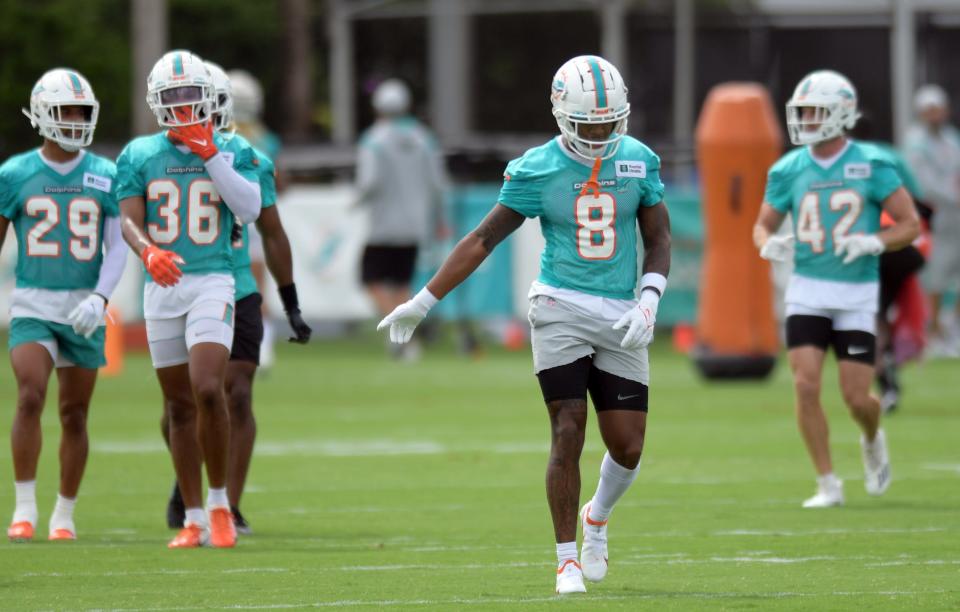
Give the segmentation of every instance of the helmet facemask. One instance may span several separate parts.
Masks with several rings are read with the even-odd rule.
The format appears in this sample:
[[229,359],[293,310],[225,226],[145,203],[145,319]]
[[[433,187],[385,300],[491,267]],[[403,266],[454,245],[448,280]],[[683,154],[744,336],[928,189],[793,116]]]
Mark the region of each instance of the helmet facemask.
[[[554,109],[554,115],[561,133],[572,151],[580,156],[590,160],[598,158],[606,160],[614,156],[618,150],[623,137],[627,132],[629,105],[621,115],[621,118],[613,120],[604,116],[601,120],[584,118],[576,119],[558,109]],[[614,123],[613,127],[608,138],[604,140],[590,140],[580,135],[578,129],[580,124],[595,124],[597,123]]]
[[[51,104],[38,98],[31,99],[30,111],[23,109],[23,114],[28,117],[41,136],[58,144],[64,151],[75,152],[92,144],[99,111],[99,102],[75,102]],[[69,106],[82,107],[84,112],[84,121],[79,121],[68,120],[63,118],[63,108]]]
[[[854,125],[858,115],[855,114],[849,117],[836,105],[815,105],[807,103],[788,102],[787,107],[787,124],[790,140],[795,145],[808,145],[828,140],[843,135],[846,129],[851,129]],[[814,108],[814,118],[803,118],[803,108]]]
[[147,96],[147,102],[157,118],[160,127],[177,127],[204,123],[212,119],[216,97],[211,84],[196,84],[194,85],[174,85],[149,92]]

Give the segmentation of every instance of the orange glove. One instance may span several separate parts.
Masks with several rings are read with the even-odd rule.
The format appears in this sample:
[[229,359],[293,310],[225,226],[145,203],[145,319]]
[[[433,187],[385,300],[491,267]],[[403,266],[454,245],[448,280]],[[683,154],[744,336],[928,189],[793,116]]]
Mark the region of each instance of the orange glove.
[[[170,135],[175,139],[186,146],[195,154],[205,161],[209,159],[218,153],[218,149],[214,143],[212,122],[207,121],[203,123],[175,127],[170,130]],[[177,112],[181,109],[177,109],[176,113],[181,120],[185,120],[183,113]]]
[[155,282],[162,287],[169,287],[177,284],[182,274],[176,263],[184,264],[184,260],[174,252],[161,249],[155,245],[151,245],[144,249],[141,254],[141,258],[145,265],[148,272]]

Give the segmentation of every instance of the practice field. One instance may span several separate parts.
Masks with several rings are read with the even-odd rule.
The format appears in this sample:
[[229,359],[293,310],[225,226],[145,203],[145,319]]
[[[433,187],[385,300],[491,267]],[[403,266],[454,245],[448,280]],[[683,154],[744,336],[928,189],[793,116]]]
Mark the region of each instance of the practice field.
[[[684,358],[666,350],[665,334],[652,356],[652,405],[641,475],[610,519],[611,570],[603,584],[588,584],[588,595],[561,599],[553,594],[555,555],[543,483],[549,430],[528,354],[494,352],[472,361],[440,348],[413,366],[387,361],[380,340],[318,342],[308,348],[281,346],[278,367],[257,382],[258,445],[243,509],[256,534],[241,539],[236,550],[168,551],[164,512],[173,472],[158,431],[161,395],[145,355],[130,356],[123,377],[100,380],[91,415],[91,455],[76,512],[79,541],[53,544],[44,540],[57,486],[55,405],[48,401],[38,491],[41,516],[36,543],[0,543],[0,609],[134,610],[372,608],[470,610],[525,610],[570,609],[939,610],[960,608],[960,397],[957,362],[934,362],[905,372],[906,398],[900,413],[886,422],[895,481],[885,498],[870,498],[863,491],[857,432],[841,407],[831,358],[825,384],[837,473],[846,481],[847,506],[830,510],[802,510],[799,503],[814,492],[813,473],[794,424],[788,371],[782,361],[770,383],[705,385]],[[16,396],[7,358],[2,357],[0,385],[4,406],[0,427],[0,516],[9,521],[13,506],[12,468],[7,440]],[[593,492],[603,450],[592,417],[584,457],[584,497]]]

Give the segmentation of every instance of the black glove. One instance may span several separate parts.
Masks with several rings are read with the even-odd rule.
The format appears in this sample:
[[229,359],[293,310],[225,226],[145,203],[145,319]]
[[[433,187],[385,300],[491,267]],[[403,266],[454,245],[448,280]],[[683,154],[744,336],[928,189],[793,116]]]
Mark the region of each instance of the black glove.
[[290,342],[305,344],[309,341],[312,331],[302,318],[299,306],[297,293],[295,284],[291,284],[279,288],[279,292],[288,320],[290,326],[295,336],[289,338]]

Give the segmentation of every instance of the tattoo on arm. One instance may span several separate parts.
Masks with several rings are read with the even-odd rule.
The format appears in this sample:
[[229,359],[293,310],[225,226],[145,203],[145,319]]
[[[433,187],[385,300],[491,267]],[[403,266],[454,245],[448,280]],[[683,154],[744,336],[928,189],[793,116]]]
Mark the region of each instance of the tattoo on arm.
[[671,234],[669,214],[666,205],[662,201],[653,207],[639,207],[637,215],[640,231],[644,246],[643,273],[656,272],[668,277],[671,260]]
[[488,252],[492,252],[496,245],[519,227],[525,219],[523,215],[498,203],[494,208],[484,219],[474,232],[476,236],[480,239],[483,246]]

